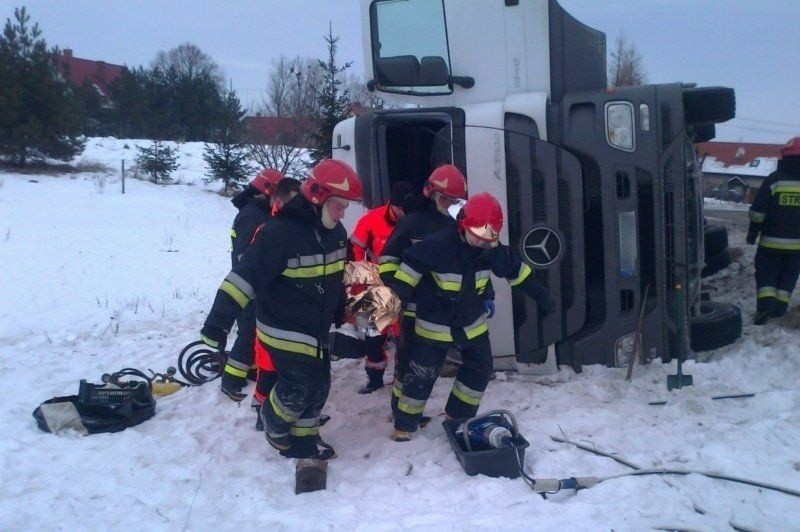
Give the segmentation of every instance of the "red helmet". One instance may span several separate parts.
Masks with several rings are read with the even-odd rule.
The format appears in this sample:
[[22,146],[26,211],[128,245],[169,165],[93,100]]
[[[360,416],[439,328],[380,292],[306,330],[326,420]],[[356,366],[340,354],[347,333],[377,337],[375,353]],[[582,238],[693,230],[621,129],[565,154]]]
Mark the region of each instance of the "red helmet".
[[488,193],[481,193],[472,197],[467,201],[462,210],[459,217],[459,229],[462,231],[467,231],[480,240],[486,242],[494,242],[498,241],[503,222],[503,215],[501,207],[499,203],[493,196]]
[[795,137],[790,139],[788,143],[781,149],[781,157],[794,156],[800,156],[800,137]]
[[257,176],[252,180],[250,181],[249,185],[253,187],[261,193],[263,194],[270,195],[274,194],[275,188],[278,182],[286,177],[280,172],[271,168],[265,168],[259,172]]
[[334,196],[353,201],[362,201],[362,187],[359,177],[351,167],[342,161],[330,159],[319,161],[312,169],[308,177],[301,185],[301,193],[316,206],[322,204],[330,197]]
[[438,192],[448,197],[455,199],[462,199],[466,198],[467,187],[465,178],[463,174],[456,166],[450,164],[446,164],[437,168],[433,171],[423,187],[423,196],[430,197],[433,192]]

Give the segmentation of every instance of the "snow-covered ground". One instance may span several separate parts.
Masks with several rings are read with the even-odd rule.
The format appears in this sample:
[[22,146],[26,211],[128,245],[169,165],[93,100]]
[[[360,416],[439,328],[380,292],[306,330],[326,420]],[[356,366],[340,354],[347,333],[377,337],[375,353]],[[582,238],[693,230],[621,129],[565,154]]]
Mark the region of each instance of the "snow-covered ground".
[[713,198],[705,198],[704,199],[705,209],[717,210],[748,211],[750,207],[750,205],[746,203],[739,203],[721,200]]
[[[93,139],[82,159],[108,164],[115,172],[54,176],[0,173],[0,394],[0,426],[5,435],[0,441],[0,530],[394,530],[448,530],[474,528],[493,530],[732,530],[800,530],[800,502],[795,497],[696,475],[681,477],[630,477],[608,480],[581,492],[541,498],[520,480],[465,475],[436,420],[409,443],[390,442],[389,388],[365,397],[355,392],[366,381],[360,361],[335,361],[332,392],[325,411],[333,417],[321,433],[339,454],[329,465],[328,490],[295,496],[293,462],[279,457],[253,428],[254,416],[245,404],[238,406],[223,396],[214,384],[184,389],[159,401],[156,417],[124,432],[83,437],[67,432],[56,436],[38,431],[30,412],[50,396],[76,394],[79,378],[99,382],[100,374],[129,366],[160,371],[175,363],[181,347],[196,339],[217,287],[229,267],[228,233],[235,209],[203,182],[202,145],[183,145],[177,186],[161,186],[129,179],[126,196],[120,195],[117,168],[126,151],[121,140]],[[511,409],[530,443],[524,466],[534,477],[607,476],[628,472],[626,466],[550,439],[562,435],[620,456],[640,466],[718,472],[800,490],[800,319],[797,312],[782,322],[755,328],[749,316],[754,311],[753,248],[744,246],[741,232],[730,237],[736,263],[706,282],[715,299],[740,304],[746,321],[743,339],[683,367],[694,376],[695,386],[667,393],[665,379],[676,367],[656,362],[636,368],[632,383],[625,383],[624,370],[589,366],[579,375],[567,367],[547,378],[500,372],[490,384],[481,410]],[[435,417],[441,412],[452,381],[439,380],[426,410]],[[712,400],[713,395],[755,392],[750,399]],[[648,406],[653,400],[666,400],[665,406]]]

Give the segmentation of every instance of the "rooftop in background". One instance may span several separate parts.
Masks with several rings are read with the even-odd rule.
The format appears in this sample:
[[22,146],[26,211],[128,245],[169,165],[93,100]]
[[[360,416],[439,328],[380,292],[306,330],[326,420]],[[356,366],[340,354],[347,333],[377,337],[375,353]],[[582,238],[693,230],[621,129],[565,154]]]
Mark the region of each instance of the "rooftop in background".
[[73,56],[73,50],[66,48],[56,58],[57,65],[62,74],[69,78],[74,84],[79,86],[88,81],[94,87],[98,94],[102,105],[108,106],[113,104],[109,95],[109,87],[112,82],[121,77],[125,67],[100,61],[77,58]]
[[765,177],[775,170],[783,144],[764,144],[733,142],[705,142],[696,144],[698,156],[701,161],[701,169],[704,173],[731,174],[746,176]]

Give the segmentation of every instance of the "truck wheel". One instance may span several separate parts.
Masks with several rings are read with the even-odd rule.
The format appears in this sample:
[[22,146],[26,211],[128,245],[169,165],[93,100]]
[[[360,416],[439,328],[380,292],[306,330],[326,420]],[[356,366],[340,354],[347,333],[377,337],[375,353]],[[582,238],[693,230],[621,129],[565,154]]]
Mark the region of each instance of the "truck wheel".
[[693,351],[698,352],[713,350],[731,344],[741,336],[742,324],[741,311],[736,305],[711,301],[700,301],[698,314],[690,319],[691,347]]
[[711,257],[719,254],[728,248],[728,236],[726,226],[714,223],[707,223],[704,228],[704,248],[706,257]]
[[735,92],[732,88],[720,87],[692,87],[683,89],[684,118],[686,124],[703,123],[720,123],[734,118],[736,106]]
[[705,265],[701,272],[701,277],[706,277],[714,274],[726,268],[731,264],[732,260],[728,249],[726,248],[721,252],[711,256],[707,256],[705,259]]

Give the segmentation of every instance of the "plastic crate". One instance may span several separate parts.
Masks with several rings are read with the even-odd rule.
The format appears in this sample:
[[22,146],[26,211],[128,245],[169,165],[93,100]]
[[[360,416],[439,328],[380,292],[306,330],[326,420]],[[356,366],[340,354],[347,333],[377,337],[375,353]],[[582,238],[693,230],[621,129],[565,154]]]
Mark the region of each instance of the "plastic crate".
[[516,478],[520,476],[519,464],[524,464],[525,449],[529,446],[529,442],[518,433],[513,436],[513,446],[505,448],[469,451],[465,449],[463,441],[455,436],[455,432],[467,419],[453,419],[442,421],[443,426],[452,447],[458,459],[466,473],[471,476],[481,474],[492,477],[501,477]]

